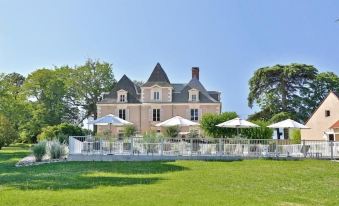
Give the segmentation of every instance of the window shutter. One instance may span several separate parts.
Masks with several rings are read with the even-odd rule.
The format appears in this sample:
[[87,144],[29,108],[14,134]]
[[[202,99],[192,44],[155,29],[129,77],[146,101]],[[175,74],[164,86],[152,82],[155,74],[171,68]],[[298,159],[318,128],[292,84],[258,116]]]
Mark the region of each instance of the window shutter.
[[127,109],[125,110],[126,114],[125,112],[126,118],[126,119],[128,122],[130,118],[129,117],[129,109]]
[[149,109],[149,121],[152,121],[153,119],[152,109]]
[[164,121],[165,120],[164,117],[164,109],[160,109],[160,121]]
[[202,109],[198,109],[198,120],[200,121],[202,117]]
[[186,109],[186,118],[190,120],[191,118],[191,116],[190,109]]
[[117,108],[116,107],[115,112],[116,113],[112,114],[119,117],[119,109]]

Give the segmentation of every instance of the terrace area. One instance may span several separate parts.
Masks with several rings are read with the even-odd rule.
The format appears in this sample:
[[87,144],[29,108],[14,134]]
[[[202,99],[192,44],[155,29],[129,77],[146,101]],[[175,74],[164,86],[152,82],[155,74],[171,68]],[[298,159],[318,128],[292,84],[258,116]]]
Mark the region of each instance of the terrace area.
[[290,140],[256,139],[233,139],[215,138],[211,139],[197,138],[162,138],[150,140],[136,137],[124,138],[104,138],[88,136],[69,136],[69,160],[161,160],[194,159],[220,159],[229,160],[249,158],[298,158],[339,159],[339,142],[325,141],[303,141],[297,144]]

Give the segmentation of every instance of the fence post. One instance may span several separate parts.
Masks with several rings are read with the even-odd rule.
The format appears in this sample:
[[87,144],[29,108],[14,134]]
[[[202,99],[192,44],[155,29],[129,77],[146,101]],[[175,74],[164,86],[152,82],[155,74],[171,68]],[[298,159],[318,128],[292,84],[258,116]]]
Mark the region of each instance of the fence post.
[[100,153],[102,156],[103,154],[103,149],[102,151],[103,146],[103,144],[102,146],[103,142],[101,138],[99,141]]
[[68,139],[68,145],[69,153],[72,154],[73,152],[74,143],[72,142],[71,141],[72,136],[69,136]]
[[219,138],[219,153],[221,156],[223,152],[222,151],[222,140],[223,139]]
[[160,151],[160,155],[163,156],[163,146],[164,140],[165,139],[161,138]]
[[194,139],[190,138],[190,154],[192,157],[193,149],[193,140]]
[[305,159],[307,155],[307,153],[305,141],[307,140],[303,140],[303,144],[302,149],[303,147],[303,153]]
[[331,156],[331,160],[335,159],[334,158],[334,149],[333,151],[334,142],[332,141],[330,141],[330,146]]
[[130,155],[134,155],[133,152],[133,148],[134,146],[133,141],[133,137],[130,137]]
[[181,139],[181,154],[183,157],[184,153],[184,145],[182,137]]

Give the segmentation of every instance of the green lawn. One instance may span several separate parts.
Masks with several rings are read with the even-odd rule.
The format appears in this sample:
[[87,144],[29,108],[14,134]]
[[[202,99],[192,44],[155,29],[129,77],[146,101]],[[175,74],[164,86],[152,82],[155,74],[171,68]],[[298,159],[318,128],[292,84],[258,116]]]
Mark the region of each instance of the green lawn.
[[313,160],[296,161],[251,160],[232,162],[181,161],[171,162],[74,162],[15,168],[14,164],[22,157],[28,154],[28,150],[18,147],[0,149],[0,205],[30,205],[34,206],[45,205],[69,205],[74,206],[79,205],[83,206],[88,205],[160,205],[287,205],[339,205],[339,163]]

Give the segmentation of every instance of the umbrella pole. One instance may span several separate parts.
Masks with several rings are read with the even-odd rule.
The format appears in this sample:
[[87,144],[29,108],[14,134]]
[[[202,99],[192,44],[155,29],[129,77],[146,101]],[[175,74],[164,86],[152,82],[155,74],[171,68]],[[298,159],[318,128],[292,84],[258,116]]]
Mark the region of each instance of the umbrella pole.
[[110,137],[112,137],[112,132],[111,128],[112,124],[110,122],[109,126],[110,130]]
[[[87,121],[87,131],[88,129],[87,133],[88,131],[88,136],[92,136],[91,135],[89,128],[89,124]],[[86,120],[88,121],[88,119]]]

